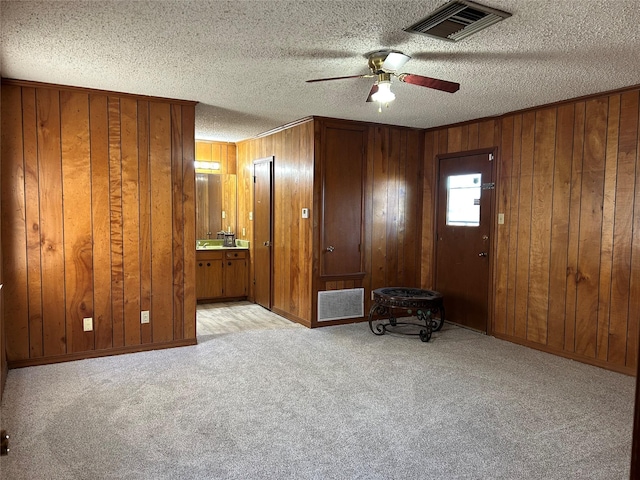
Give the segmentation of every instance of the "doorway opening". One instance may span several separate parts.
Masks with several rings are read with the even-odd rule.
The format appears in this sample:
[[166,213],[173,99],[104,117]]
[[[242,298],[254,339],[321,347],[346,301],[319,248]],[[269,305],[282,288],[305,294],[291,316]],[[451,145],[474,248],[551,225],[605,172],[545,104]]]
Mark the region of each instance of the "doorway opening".
[[493,212],[495,185],[493,179],[494,149],[438,156],[438,190],[436,206],[435,277],[435,289],[444,295],[447,320],[457,325],[490,334],[490,312],[492,235],[494,231]]
[[254,209],[253,213],[254,229],[253,241],[254,267],[253,277],[254,299],[256,303],[270,310],[273,304],[273,294],[272,290],[273,278],[273,171],[274,156],[253,161],[254,175]]

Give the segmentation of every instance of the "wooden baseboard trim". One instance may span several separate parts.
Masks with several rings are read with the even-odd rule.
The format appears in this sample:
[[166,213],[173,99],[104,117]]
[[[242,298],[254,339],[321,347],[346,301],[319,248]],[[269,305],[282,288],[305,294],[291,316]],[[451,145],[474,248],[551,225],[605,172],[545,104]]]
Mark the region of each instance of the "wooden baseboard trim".
[[248,299],[247,296],[241,296],[239,297],[227,297],[221,298],[203,299],[199,299],[197,300],[197,304],[204,304],[221,303],[228,302],[245,301]]
[[310,322],[294,315],[274,307],[272,307],[272,312],[296,323],[298,323],[308,328],[311,328]]
[[495,333],[491,334],[496,338],[537,350],[566,358],[612,371],[632,376],[636,376],[636,371],[630,367],[614,365],[607,362],[573,353],[560,350],[519,338]]
[[47,357],[43,357],[30,359],[9,361],[8,364],[9,369],[20,368],[50,364],[101,357],[140,352],[196,345],[198,340],[194,339],[186,339],[160,343],[148,344],[113,348],[102,350],[97,350]]

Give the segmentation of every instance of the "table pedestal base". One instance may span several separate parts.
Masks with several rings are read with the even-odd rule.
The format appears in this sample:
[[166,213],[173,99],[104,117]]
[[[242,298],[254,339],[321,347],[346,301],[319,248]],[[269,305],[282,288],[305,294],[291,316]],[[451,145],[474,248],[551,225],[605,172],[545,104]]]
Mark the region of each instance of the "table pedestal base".
[[[438,292],[413,288],[393,287],[387,287],[374,290],[374,301],[369,314],[369,325],[372,332],[377,335],[391,334],[417,336],[424,342],[428,342],[432,338],[432,333],[441,329],[444,322],[444,315],[443,296]],[[416,321],[405,320],[399,321],[393,312],[398,309],[405,310],[410,316],[415,310],[416,314]]]

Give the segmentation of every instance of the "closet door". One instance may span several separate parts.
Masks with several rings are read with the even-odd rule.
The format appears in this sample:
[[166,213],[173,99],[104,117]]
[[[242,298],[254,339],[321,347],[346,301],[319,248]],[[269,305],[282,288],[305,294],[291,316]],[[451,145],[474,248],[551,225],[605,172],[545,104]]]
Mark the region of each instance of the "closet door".
[[364,170],[365,166],[366,127],[325,124],[323,130],[322,185],[322,214],[320,256],[321,276],[361,275],[363,271],[362,249],[363,199]]

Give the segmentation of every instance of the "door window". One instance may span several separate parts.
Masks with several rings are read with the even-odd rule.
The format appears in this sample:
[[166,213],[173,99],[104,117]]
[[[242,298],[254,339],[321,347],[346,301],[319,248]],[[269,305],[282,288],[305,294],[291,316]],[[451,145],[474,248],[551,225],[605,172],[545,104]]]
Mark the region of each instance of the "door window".
[[459,226],[478,227],[480,224],[481,173],[473,173],[475,174],[452,175],[447,177],[447,194],[446,225],[453,226]]

